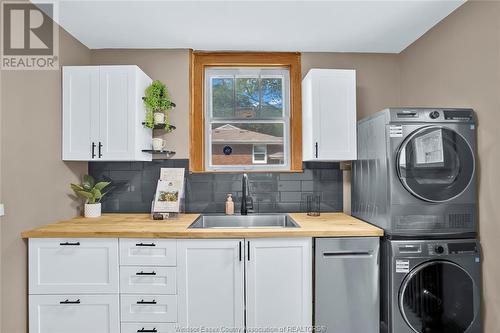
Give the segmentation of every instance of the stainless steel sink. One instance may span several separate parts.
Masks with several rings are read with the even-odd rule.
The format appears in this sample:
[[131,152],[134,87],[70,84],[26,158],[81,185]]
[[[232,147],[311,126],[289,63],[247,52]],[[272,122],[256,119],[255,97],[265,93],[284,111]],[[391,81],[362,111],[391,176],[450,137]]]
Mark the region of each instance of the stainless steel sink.
[[202,215],[191,224],[188,228],[204,228],[202,229],[211,228],[299,228],[301,227],[286,214],[254,214],[252,215]]

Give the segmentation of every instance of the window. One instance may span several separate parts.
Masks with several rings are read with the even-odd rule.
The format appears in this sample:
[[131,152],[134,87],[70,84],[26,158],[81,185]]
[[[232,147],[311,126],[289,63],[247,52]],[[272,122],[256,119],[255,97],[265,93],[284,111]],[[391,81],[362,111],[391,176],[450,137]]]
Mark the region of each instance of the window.
[[301,171],[302,164],[301,145],[300,88],[301,77],[300,70],[300,55],[296,53],[218,53],[193,52],[191,56],[191,107],[190,130],[190,170],[194,172],[213,171],[267,171],[280,170]]
[[252,162],[255,164],[266,164],[267,162],[267,145],[253,145],[253,150],[252,154],[253,158]]
[[[289,169],[290,144],[289,103],[289,70],[285,68],[259,68],[238,67],[234,68],[206,68],[205,73],[205,143],[205,170],[262,170]],[[280,158],[267,158],[267,151]]]

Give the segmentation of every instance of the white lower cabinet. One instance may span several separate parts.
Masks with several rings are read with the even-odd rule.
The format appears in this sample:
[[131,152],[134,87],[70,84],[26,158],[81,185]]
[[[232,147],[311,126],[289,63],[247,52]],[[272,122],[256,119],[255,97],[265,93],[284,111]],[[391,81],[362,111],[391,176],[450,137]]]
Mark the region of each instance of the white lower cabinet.
[[169,323],[121,323],[121,333],[175,333],[177,332],[176,328],[177,324]]
[[177,294],[176,281],[176,267],[137,266],[122,266],[120,269],[120,292],[127,294]]
[[246,308],[247,328],[258,328],[271,326],[286,327],[306,327],[312,325],[312,238],[267,239],[247,239],[246,284]]
[[312,238],[303,238],[275,239],[197,240],[178,240],[178,251],[179,327],[244,327],[245,296],[246,294],[246,327],[250,328],[299,326],[304,327],[312,325]]
[[177,322],[177,295],[121,295],[120,299],[121,301],[121,322]]
[[116,295],[29,295],[29,333],[120,333],[119,300],[117,293]]
[[312,326],[312,238],[224,239],[87,239],[30,239],[29,244],[29,327],[31,333],[120,333],[163,333],[172,333],[189,328],[198,329],[233,329],[276,327],[288,330],[297,330]]
[[178,268],[179,320],[179,327],[184,328],[213,327],[244,328],[244,258],[243,239],[207,239],[205,240],[178,240],[177,258]]
[[91,294],[106,293],[118,293],[118,239],[93,239],[42,238],[29,240],[29,294],[76,294],[87,293]]

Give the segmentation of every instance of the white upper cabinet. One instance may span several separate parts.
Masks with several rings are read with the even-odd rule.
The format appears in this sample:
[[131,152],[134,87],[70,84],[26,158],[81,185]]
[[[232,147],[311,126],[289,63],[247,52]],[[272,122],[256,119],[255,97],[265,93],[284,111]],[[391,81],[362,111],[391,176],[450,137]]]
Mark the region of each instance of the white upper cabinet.
[[302,111],[303,133],[303,161],[332,161],[353,160],[357,159],[356,136],[356,70],[320,69],[311,69],[302,82],[302,98],[303,102]]
[[312,325],[312,239],[308,238],[270,239],[247,239],[246,268],[246,289],[247,329],[255,329],[259,327],[308,327]]
[[142,97],[147,86],[151,83],[151,79],[136,66],[132,65],[125,66],[63,66],[63,160],[100,161],[151,161],[152,155],[141,151],[145,149],[150,149],[152,134],[150,129],[145,128],[142,124],[145,114]]

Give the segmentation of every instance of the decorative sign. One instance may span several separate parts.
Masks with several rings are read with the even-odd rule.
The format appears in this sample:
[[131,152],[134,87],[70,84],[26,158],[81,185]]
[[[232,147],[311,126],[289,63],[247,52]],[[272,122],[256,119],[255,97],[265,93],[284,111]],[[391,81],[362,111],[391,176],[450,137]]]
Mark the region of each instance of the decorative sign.
[[231,146],[224,146],[223,151],[224,155],[230,155],[232,154],[232,150],[233,150]]
[[161,168],[160,175],[160,180],[158,181],[153,208],[154,213],[158,212],[163,213],[169,212],[178,213],[180,210],[180,203],[184,196],[184,176],[185,168]]

